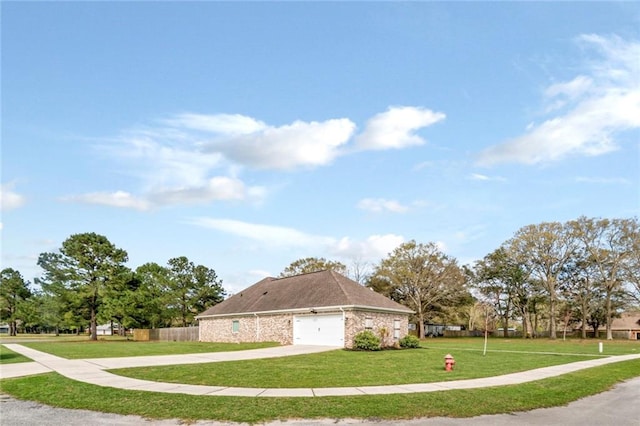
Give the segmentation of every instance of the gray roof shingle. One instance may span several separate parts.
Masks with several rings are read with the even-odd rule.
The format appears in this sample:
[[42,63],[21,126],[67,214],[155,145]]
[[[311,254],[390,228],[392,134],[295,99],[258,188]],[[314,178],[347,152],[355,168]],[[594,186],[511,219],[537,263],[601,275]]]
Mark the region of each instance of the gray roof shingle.
[[400,312],[413,313],[410,309],[333,271],[326,270],[312,273],[283,278],[266,278],[203,312],[198,317],[219,315],[248,314],[252,313],[328,307],[335,307],[356,306]]

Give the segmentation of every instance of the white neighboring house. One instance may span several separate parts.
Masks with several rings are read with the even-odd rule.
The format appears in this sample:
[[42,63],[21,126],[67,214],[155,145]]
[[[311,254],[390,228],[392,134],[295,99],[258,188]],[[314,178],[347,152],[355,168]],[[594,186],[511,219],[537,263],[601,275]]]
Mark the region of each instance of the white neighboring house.
[[101,335],[112,335],[112,329],[110,324],[105,324],[103,325],[98,325],[97,328],[96,335],[100,336]]

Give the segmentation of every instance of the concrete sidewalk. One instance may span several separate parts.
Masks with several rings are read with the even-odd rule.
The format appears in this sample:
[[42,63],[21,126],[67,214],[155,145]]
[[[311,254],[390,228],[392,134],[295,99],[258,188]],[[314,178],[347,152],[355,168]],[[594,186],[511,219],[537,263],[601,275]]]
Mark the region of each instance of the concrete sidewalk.
[[8,364],[0,366],[0,377],[19,377],[19,373],[32,374],[53,371],[71,379],[100,386],[132,390],[199,395],[247,397],[308,397],[388,394],[430,392],[457,389],[467,389],[518,384],[539,380],[589,368],[627,360],[640,359],[640,354],[606,357],[492,377],[454,381],[383,386],[344,387],[324,388],[249,388],[193,385],[157,382],[130,378],[114,375],[104,369],[216,362],[278,357],[321,352],[338,349],[334,347],[306,346],[287,346],[243,351],[200,354],[69,360],[38,351],[16,344],[5,344],[11,350],[33,359],[35,363],[23,363],[30,365]]

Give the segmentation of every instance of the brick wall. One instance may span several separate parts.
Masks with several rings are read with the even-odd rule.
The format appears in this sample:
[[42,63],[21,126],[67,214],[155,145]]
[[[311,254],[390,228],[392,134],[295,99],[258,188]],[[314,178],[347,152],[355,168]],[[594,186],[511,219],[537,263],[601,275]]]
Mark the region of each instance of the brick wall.
[[[293,341],[292,314],[282,314],[280,315],[268,315],[228,317],[220,318],[209,318],[200,320],[199,324],[200,332],[200,341],[209,342],[228,342],[232,343],[249,342],[262,342],[273,341],[278,342],[283,345],[290,345]],[[234,329],[233,321],[238,321]]]
[[[408,316],[402,314],[382,313],[359,311],[352,311],[347,313],[347,318],[345,330],[345,347],[352,348],[355,335],[362,331],[369,329],[377,336],[382,338],[382,329],[386,329],[386,336],[383,343],[384,346],[394,346],[397,341],[408,334]],[[395,332],[396,324],[398,326],[397,337]]]

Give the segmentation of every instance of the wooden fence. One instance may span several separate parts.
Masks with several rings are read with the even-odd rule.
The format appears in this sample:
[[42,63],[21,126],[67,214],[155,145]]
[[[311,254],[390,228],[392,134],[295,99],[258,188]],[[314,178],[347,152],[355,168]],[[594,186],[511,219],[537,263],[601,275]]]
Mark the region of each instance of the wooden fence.
[[133,329],[133,341],[199,341],[199,327],[173,327],[171,328],[147,329]]

